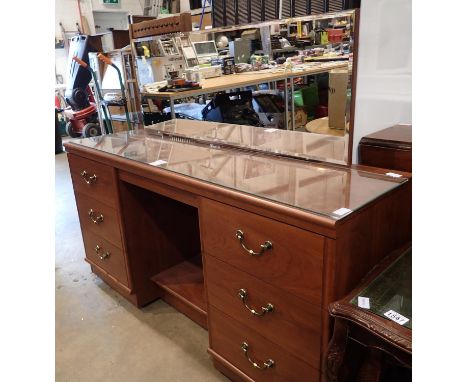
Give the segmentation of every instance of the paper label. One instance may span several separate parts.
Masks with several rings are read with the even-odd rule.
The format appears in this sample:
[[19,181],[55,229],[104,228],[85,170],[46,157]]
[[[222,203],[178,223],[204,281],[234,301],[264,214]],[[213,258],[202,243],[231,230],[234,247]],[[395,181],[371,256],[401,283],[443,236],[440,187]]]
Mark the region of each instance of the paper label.
[[395,178],[399,178],[403,175],[391,172],[389,172],[384,175],[389,176]]
[[383,314],[386,316],[386,317],[395,322],[401,325],[404,325],[407,321],[408,323],[409,319],[398,313],[392,310],[390,310]]
[[352,210],[347,208],[340,208],[336,210],[331,213],[338,216],[343,216],[351,212],[352,212]]
[[156,166],[160,166],[168,163],[166,162],[168,161],[162,160],[158,160],[153,162],[152,162],[149,164]]
[[370,309],[370,305],[369,298],[365,297],[358,296],[358,306],[365,309]]

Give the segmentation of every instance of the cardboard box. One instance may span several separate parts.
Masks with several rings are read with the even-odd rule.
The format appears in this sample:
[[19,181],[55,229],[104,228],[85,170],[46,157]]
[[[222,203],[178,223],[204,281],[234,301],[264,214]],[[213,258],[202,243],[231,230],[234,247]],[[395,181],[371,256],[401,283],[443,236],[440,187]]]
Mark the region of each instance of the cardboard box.
[[330,71],[329,78],[328,110],[329,118],[329,127],[337,129],[345,129],[346,125],[346,110],[347,96],[348,74],[348,70],[344,69],[334,69]]

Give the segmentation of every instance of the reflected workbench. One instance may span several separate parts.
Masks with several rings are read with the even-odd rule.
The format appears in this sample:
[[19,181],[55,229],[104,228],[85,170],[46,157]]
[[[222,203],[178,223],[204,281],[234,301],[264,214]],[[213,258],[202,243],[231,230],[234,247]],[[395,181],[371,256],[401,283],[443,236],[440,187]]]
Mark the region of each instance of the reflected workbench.
[[[294,78],[320,74],[328,72],[334,69],[347,69],[349,65],[348,61],[333,61],[331,62],[309,64],[309,65],[300,70],[285,71],[284,68],[273,71],[267,70],[252,72],[231,74],[213,78],[204,79],[200,81],[201,89],[191,90],[180,92],[142,92],[141,96],[150,98],[161,99],[168,99],[170,103],[171,117],[173,120],[175,116],[174,100],[206,94],[257,85],[264,83],[271,83],[283,81],[286,90],[289,82],[293,93],[294,93]],[[289,97],[285,97],[285,109],[288,109]],[[292,111],[294,116],[294,103],[291,103]],[[294,131],[294,127],[288,127],[287,117],[286,120],[286,128],[292,128]],[[292,122],[294,125],[294,118]]]

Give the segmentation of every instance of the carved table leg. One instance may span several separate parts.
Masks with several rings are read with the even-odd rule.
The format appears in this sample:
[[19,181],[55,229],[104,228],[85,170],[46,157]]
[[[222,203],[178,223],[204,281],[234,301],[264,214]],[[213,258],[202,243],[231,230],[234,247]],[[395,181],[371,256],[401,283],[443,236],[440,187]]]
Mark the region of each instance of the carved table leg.
[[338,381],[339,374],[340,368],[342,364],[344,358],[346,346],[348,338],[348,326],[346,321],[335,317],[334,329],[332,338],[329,345],[327,357],[327,376],[329,381],[334,382]]
[[359,371],[357,378],[357,382],[378,382],[380,379],[382,368],[382,352],[376,349],[368,348],[368,352],[366,358],[363,363]]

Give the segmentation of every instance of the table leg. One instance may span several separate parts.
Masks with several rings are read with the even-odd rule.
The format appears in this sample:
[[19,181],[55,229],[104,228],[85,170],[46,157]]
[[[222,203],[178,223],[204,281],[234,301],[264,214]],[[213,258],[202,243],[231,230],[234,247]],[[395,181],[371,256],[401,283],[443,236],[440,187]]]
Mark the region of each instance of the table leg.
[[359,382],[379,382],[382,370],[382,353],[379,349],[368,348],[366,357],[359,371],[358,375],[356,379]]
[[284,81],[284,91],[285,109],[285,129],[288,130],[289,130],[288,121],[289,110],[287,109],[289,108],[288,101],[288,82],[287,77]]
[[174,99],[172,97],[168,98],[170,99],[170,107],[171,115],[171,119],[175,119],[176,115],[175,117]]
[[294,78],[291,78],[291,113],[292,117],[291,120],[292,130],[295,131],[295,111],[294,92]]
[[345,320],[342,320],[338,318],[335,318],[333,335],[329,345],[326,363],[328,380],[332,382],[338,381],[340,368],[343,362],[347,342],[348,338],[348,326]]

